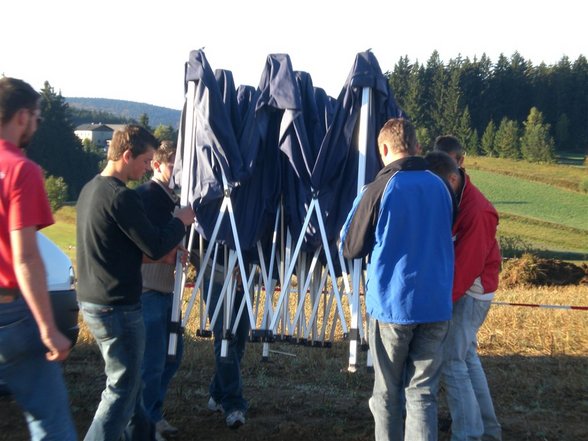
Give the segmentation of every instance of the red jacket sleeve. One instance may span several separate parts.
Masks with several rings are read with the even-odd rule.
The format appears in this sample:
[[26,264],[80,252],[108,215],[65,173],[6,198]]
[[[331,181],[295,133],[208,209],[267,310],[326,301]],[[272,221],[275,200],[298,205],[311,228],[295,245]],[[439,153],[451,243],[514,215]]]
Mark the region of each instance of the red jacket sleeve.
[[496,214],[481,207],[470,206],[471,210],[462,211],[458,216],[455,228],[455,263],[453,293],[453,302],[461,298],[473,284],[477,277],[482,277],[489,255],[496,247],[496,233],[498,220]]

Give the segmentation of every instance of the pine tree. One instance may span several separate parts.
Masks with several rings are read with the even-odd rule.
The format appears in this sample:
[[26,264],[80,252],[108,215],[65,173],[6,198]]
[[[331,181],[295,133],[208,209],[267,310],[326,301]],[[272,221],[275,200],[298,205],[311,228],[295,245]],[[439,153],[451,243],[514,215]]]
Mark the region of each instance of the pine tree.
[[75,200],[83,185],[98,172],[99,154],[84,151],[80,140],[74,133],[74,128],[68,118],[68,106],[61,94],[56,94],[48,82],[45,82],[44,88],[40,92],[42,97],[41,110],[44,120],[39,127],[27,151],[28,156],[42,167],[47,174],[57,178],[62,177],[67,185],[69,200]]
[[512,120],[508,120],[505,116],[502,120],[496,133],[494,145],[499,157],[503,158],[520,159],[520,129],[518,123]]
[[160,141],[169,140],[177,143],[178,133],[171,125],[167,125],[159,124],[153,132],[154,136]]
[[555,128],[555,133],[556,145],[558,150],[570,150],[570,135],[569,128],[570,124],[569,119],[564,112],[558,119]]
[[456,130],[454,131],[455,135],[460,141],[464,147],[468,154],[474,155],[478,155],[478,148],[477,144],[478,140],[477,134],[471,127],[471,123],[469,111],[468,107],[466,107],[461,116]]
[[523,158],[531,162],[553,162],[554,158],[553,150],[554,142],[549,133],[549,125],[543,123],[543,115],[536,107],[532,107],[528,117],[524,125],[524,132],[521,141],[521,151]]
[[481,142],[481,149],[484,154],[490,157],[497,156],[497,153],[494,145],[495,141],[496,129],[494,122],[490,120],[483,134]]

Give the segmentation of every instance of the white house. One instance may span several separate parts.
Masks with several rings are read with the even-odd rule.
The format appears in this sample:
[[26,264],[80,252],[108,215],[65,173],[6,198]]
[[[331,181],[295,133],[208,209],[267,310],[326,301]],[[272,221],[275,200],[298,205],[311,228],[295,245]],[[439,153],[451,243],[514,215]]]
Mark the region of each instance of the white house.
[[87,139],[98,147],[107,148],[109,142],[112,138],[114,129],[108,125],[104,124],[99,124],[91,123],[89,124],[83,124],[76,127],[74,131],[75,135],[83,141]]

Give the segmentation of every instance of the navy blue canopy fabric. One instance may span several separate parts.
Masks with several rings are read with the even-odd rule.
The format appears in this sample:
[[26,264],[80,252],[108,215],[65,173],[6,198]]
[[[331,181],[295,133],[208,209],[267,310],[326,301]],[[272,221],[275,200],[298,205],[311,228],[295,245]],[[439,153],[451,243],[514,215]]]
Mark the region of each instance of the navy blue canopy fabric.
[[185,67],[185,88],[187,92],[189,82],[195,82],[195,94],[193,111],[194,121],[185,121],[190,113],[185,104],[183,112],[180,133],[184,134],[186,129],[194,129],[194,135],[192,145],[186,145],[185,135],[180,139],[174,167],[174,184],[181,185],[181,176],[183,168],[184,149],[191,149],[193,154],[193,164],[187,168],[191,174],[189,194],[189,202],[196,208],[223,197],[222,175],[224,174],[230,187],[236,186],[245,179],[250,171],[245,168],[242,161],[237,140],[232,126],[231,115],[227,113],[215,76],[202,50],[191,52]]
[[[224,193],[222,178],[224,174],[230,192],[242,250],[252,249],[257,241],[271,234],[281,194],[284,198],[287,223],[295,239],[301,232],[302,224],[312,198],[319,199],[329,244],[334,242],[356,195],[358,158],[357,147],[357,130],[364,86],[373,89],[373,115],[369,122],[370,126],[366,168],[366,183],[371,181],[381,167],[376,145],[377,132],[387,119],[403,115],[372,52],[360,52],[337,101],[328,96],[323,89],[314,87],[309,73],[293,71],[289,56],[285,54],[268,55],[257,90],[250,86],[241,86],[236,90],[231,71],[219,70],[214,73],[201,50],[191,52],[185,73],[185,89],[191,81],[195,83],[194,122],[184,120],[189,113],[184,108],[181,131],[183,137],[180,141],[174,171],[175,182],[179,184],[184,149],[193,149],[193,163],[187,168],[191,177],[189,200],[197,215],[199,233],[210,240]],[[312,251],[322,243],[315,215],[305,233],[305,251]],[[216,241],[236,247],[228,219],[224,219]],[[184,130],[194,128],[193,146],[186,146]]]
[[[208,241],[211,237],[223,198],[222,174],[226,177],[231,196],[240,244],[243,250],[253,248],[258,240],[267,232],[271,232],[280,196],[280,172],[278,143],[283,130],[287,130],[290,124],[281,120],[285,110],[293,106],[293,73],[289,57],[284,54],[269,55],[257,90],[247,86],[235,90],[232,74],[228,71],[219,70],[214,75],[202,51],[192,51],[186,70],[186,83],[194,80],[196,88],[194,109],[195,119],[195,134],[193,146],[186,146],[180,143],[181,148],[194,148],[193,164],[188,167],[192,175],[191,202],[196,213],[198,222],[197,229]],[[216,240],[235,249],[235,243],[228,219],[224,217]],[[175,182],[181,182],[177,172],[182,166],[181,161],[183,150],[177,152],[174,172]],[[190,127],[190,121],[183,121],[184,130]]]
[[[357,177],[359,162],[357,134],[361,109],[363,88],[372,88],[372,116],[368,121],[370,136],[368,140],[366,164],[366,183],[373,179],[381,167],[376,141],[377,132],[388,119],[405,115],[399,107],[374,55],[370,52],[358,53],[353,67],[339,97],[336,101],[326,95],[324,90],[313,87],[310,75],[301,72],[297,73],[296,84],[300,99],[296,103],[291,131],[281,141],[280,148],[287,156],[290,167],[285,169],[283,190],[289,229],[296,238],[300,234],[304,218],[313,197],[318,199],[325,225],[327,240],[330,244],[334,244],[357,192]],[[312,217],[305,233],[304,251],[313,251],[322,244],[316,216]]]
[[[293,237],[296,241],[301,233],[302,227],[314,193],[317,189],[312,186],[312,175],[321,146],[333,114],[332,101],[323,90],[314,87],[310,75],[305,72],[296,72],[295,85],[296,100],[289,116],[293,122],[281,139],[280,148],[287,158],[287,162],[284,166],[283,188],[284,206],[287,224]],[[303,251],[312,252],[319,246],[321,240],[317,222],[316,214],[313,214],[305,234],[305,240],[303,244]]]
[[371,182],[382,166],[377,147],[377,136],[380,129],[388,119],[395,117],[407,117],[398,105],[388,82],[381,70],[377,58],[369,51],[357,54],[354,64],[338,98],[338,104],[333,121],[323,141],[313,172],[311,180],[313,187],[317,190],[321,207],[326,217],[326,232],[329,242],[335,241],[350,209],[357,192],[357,176],[359,163],[358,142],[359,117],[361,110],[363,88],[372,88],[372,114],[368,121],[368,140],[367,145],[365,183]]
[[[296,106],[296,97],[293,86],[294,76],[289,56],[285,54],[273,54],[268,56],[257,91],[248,107],[239,140],[242,151],[252,150],[256,153],[244,157],[253,162],[255,171],[245,185],[235,190],[234,194],[235,208],[235,215],[238,220],[239,234],[243,251],[253,248],[259,240],[267,239],[273,233],[274,219],[279,206],[281,191],[281,181],[280,158],[278,146],[284,132],[288,131],[292,123],[286,115],[288,110]],[[243,97],[243,106],[247,98]]]

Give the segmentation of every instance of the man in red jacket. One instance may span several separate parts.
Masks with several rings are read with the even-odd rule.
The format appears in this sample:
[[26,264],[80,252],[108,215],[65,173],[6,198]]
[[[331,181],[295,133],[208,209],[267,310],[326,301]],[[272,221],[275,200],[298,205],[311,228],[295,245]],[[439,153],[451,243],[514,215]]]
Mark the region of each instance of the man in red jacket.
[[464,150],[455,136],[441,136],[436,139],[434,150],[447,152],[458,164],[462,177],[460,186],[457,192],[459,210],[453,229],[455,249],[455,264],[453,290],[453,314],[445,348],[443,374],[443,379],[452,420],[452,441],[471,440],[501,440],[501,427],[497,420],[485,373],[477,353],[477,333],[488,313],[494,293],[498,286],[498,278],[501,262],[501,255],[496,236],[498,221],[498,214],[494,207],[472,183],[463,168]]

